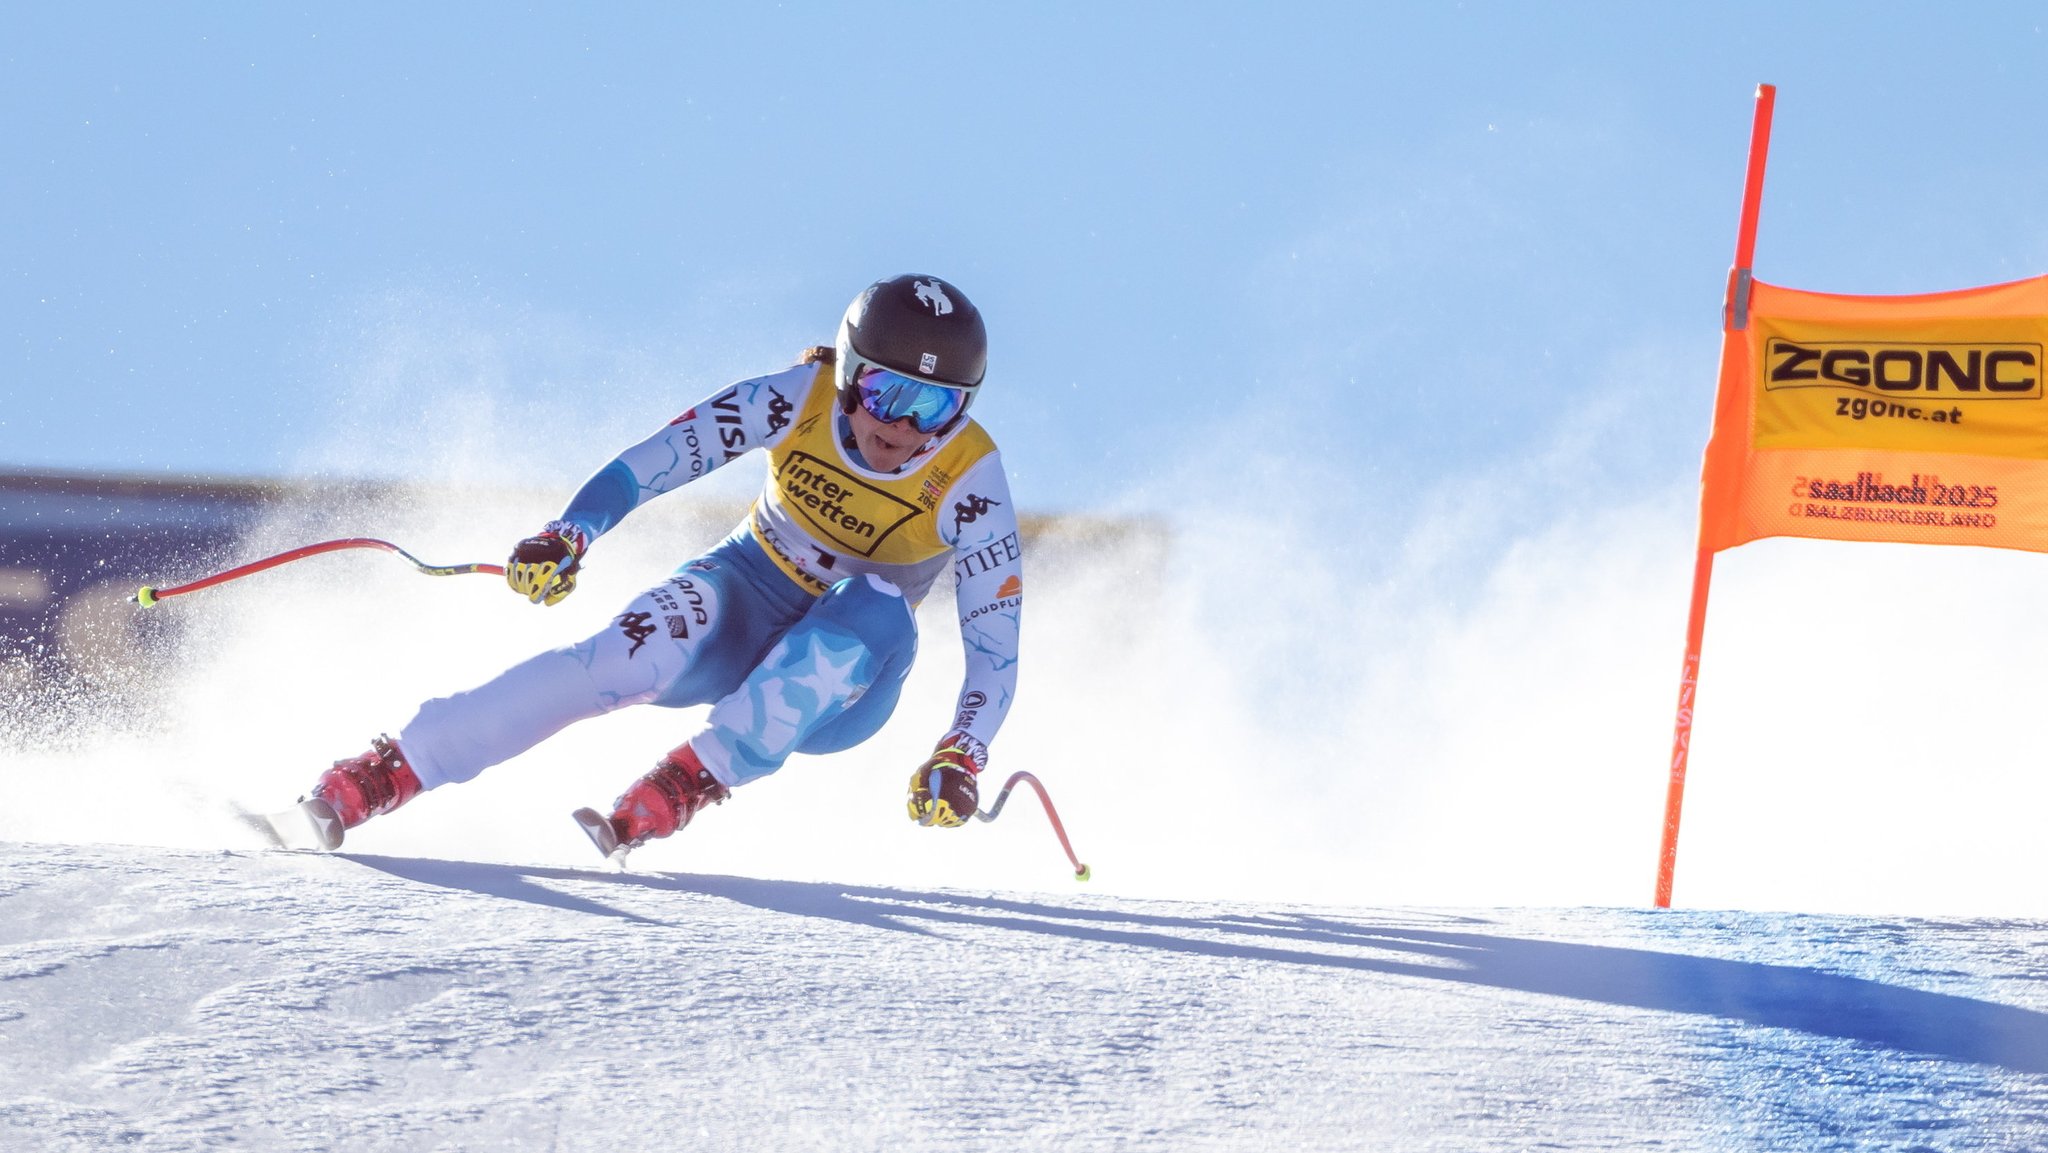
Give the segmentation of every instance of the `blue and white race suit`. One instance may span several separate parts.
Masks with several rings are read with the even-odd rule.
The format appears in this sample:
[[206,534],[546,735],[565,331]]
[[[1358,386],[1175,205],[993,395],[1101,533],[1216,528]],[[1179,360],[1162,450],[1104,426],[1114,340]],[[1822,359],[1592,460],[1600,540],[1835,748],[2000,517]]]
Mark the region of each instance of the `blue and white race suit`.
[[683,486],[758,448],[769,454],[768,483],[730,537],[643,593],[597,635],[521,662],[476,689],[425,702],[397,739],[425,788],[468,780],[577,721],[633,704],[712,705],[705,728],[689,742],[711,774],[730,788],[773,772],[794,752],[821,753],[849,748],[878,732],[893,710],[918,645],[913,610],[950,564],[967,666],[951,726],[981,763],[1012,702],[1016,683],[1022,592],[1018,523],[999,454],[989,435],[971,418],[931,441],[894,473],[875,472],[854,449],[830,364],[818,362],[739,382],[702,402],[601,469],[574,496],[558,522],[594,542],[643,501]]

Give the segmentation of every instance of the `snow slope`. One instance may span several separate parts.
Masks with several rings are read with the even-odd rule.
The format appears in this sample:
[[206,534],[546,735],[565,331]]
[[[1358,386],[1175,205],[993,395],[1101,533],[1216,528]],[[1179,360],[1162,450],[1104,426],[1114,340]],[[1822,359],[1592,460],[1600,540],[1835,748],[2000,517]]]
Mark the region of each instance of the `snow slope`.
[[2039,1149],[2048,1145],[2048,995],[2036,960],[2048,923],[1587,909],[1466,911],[1203,904],[1069,895],[1032,897],[669,873],[626,874],[377,855],[343,856],[0,843],[0,1149],[900,1149]]

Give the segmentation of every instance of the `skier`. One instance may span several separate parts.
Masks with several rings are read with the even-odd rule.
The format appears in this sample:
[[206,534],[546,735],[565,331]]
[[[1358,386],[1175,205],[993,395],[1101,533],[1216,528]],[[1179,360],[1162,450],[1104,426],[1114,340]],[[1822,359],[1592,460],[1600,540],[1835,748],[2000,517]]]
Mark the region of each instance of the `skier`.
[[1014,695],[1021,611],[1021,556],[1015,512],[996,445],[967,412],[984,379],[987,341],[981,315],[960,290],[936,276],[904,275],[877,282],[853,299],[832,346],[812,348],[791,368],[738,383],[711,396],[600,469],[541,532],[519,542],[504,567],[512,590],[549,607],[569,596],[591,545],[645,499],[672,491],[758,448],[768,453],[767,485],[733,534],[636,598],[597,635],[519,663],[476,689],[425,702],[398,734],[325,771],[302,807],[325,848],[339,847],[341,831],[393,810],[424,790],[471,779],[573,723],[632,704],[713,705],[703,727],[624,791],[607,817],[586,809],[576,815],[601,851],[613,856],[682,828],[703,807],[780,768],[790,754],[843,751],[873,736],[890,716],[917,649],[913,609],[951,564],[967,669],[949,730],[909,781],[908,814],[924,826],[957,827],[977,810],[976,779]]

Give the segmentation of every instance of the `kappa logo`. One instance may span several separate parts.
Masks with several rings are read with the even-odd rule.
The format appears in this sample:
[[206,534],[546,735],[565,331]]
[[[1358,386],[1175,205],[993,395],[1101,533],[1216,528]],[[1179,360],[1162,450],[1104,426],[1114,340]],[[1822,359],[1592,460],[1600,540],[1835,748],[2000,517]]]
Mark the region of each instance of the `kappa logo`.
[[940,316],[951,314],[954,310],[954,304],[938,282],[921,280],[913,282],[916,299],[932,309],[935,315]]
[[771,435],[789,425],[790,421],[788,414],[794,409],[794,405],[785,398],[778,390],[770,388],[771,398],[768,408],[769,420],[769,431]]
[[954,528],[957,533],[960,528],[975,521],[995,507],[1001,507],[1001,503],[970,493],[963,502],[959,502],[954,505]]
[[651,623],[651,614],[647,612],[629,612],[620,615],[614,622],[632,643],[627,654],[630,659],[657,630]]
[[2041,397],[2042,345],[2032,343],[1986,342],[1933,343],[1843,342],[1797,342],[1773,337],[1766,346],[1766,389],[1832,387],[1943,395],[1958,400],[1985,399],[2028,399]]

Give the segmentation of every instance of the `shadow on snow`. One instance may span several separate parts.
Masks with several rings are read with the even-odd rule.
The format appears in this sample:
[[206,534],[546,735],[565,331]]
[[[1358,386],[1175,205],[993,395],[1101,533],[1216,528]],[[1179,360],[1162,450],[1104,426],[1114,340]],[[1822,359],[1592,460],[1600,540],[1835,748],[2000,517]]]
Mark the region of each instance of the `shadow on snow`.
[[1389,916],[1384,923],[1357,923],[1317,916],[1187,916],[964,894],[686,874],[625,874],[478,863],[350,855],[356,863],[412,881],[650,925],[666,923],[561,890],[556,883],[602,884],[641,891],[714,897],[769,911],[887,930],[940,933],[947,925],[1001,930],[1244,962],[1320,966],[1558,996],[1594,1003],[1722,1018],[2035,1074],[2048,1074],[2048,1014],[1968,997],[1932,992],[1798,966],[1720,959],[1642,949],[1512,937],[1461,927],[1488,924],[1482,917],[1435,918],[1440,927],[1403,924],[1422,915]]

